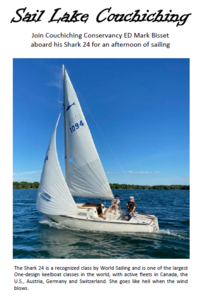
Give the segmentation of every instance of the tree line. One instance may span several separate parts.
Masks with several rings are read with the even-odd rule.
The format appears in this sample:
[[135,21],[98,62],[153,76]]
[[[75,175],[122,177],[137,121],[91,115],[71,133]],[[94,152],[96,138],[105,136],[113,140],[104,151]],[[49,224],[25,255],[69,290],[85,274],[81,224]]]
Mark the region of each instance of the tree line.
[[148,185],[139,185],[123,184],[113,183],[111,184],[110,185],[111,189],[130,189],[128,190],[135,189],[140,189],[148,190],[146,189],[155,190],[189,190],[190,188],[190,186],[188,185],[156,185],[152,186]]
[[[152,186],[146,185],[140,185],[126,184],[110,183],[111,190],[112,189],[129,189],[127,190],[135,189],[142,190],[140,189],[148,190],[146,189],[155,190],[189,190],[191,186],[187,185],[156,185]],[[13,189],[37,189],[39,186],[39,182],[34,182],[32,183],[24,181],[20,182],[15,182],[17,181],[13,182]]]
[[20,182],[15,182],[17,181],[13,182],[13,189],[37,189],[39,186],[39,182],[34,182],[32,183],[24,181]]

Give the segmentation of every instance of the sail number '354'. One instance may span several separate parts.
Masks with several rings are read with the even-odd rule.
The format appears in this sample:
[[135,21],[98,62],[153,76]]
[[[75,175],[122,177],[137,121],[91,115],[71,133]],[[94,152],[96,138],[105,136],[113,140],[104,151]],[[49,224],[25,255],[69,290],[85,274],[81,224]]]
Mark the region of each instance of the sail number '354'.
[[71,133],[75,132],[74,131],[79,129],[81,127],[79,126],[84,126],[84,124],[82,120],[81,119],[79,123],[76,123],[70,127],[70,128]]

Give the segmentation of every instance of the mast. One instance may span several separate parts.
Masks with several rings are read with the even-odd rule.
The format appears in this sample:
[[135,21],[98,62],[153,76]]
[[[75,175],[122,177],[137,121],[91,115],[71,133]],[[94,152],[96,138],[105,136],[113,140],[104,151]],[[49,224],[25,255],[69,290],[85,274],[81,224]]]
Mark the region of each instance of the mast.
[[64,121],[64,139],[65,155],[65,180],[67,184],[67,150],[66,135],[66,124],[65,109],[65,69],[64,65],[62,65],[63,81],[63,105]]

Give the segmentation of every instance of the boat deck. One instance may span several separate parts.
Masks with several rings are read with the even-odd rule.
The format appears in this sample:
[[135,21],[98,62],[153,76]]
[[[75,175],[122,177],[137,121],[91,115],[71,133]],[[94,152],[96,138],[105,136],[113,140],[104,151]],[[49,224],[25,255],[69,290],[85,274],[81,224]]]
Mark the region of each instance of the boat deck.
[[122,223],[145,224],[150,225],[155,218],[155,216],[149,215],[140,214],[136,212],[133,216],[129,221],[125,220],[125,217],[126,211],[120,210],[118,209],[116,215],[114,210],[109,211],[104,219],[102,216],[106,211],[107,209],[103,204],[99,203],[87,203],[85,204],[81,204],[77,205],[79,212],[77,216],[81,217],[82,218],[89,218],[95,220],[100,220],[110,222],[108,221],[114,222],[118,221]]
[[134,213],[134,216],[128,221],[124,219],[125,211],[118,210],[116,215],[113,210],[106,215],[106,219],[101,217],[106,210],[103,204],[99,203],[85,203],[83,204],[77,204],[78,212],[77,214],[69,215],[47,215],[49,218],[70,228],[86,230],[95,231],[118,232],[154,232],[159,231],[158,220],[155,216],[149,215],[145,215],[137,213]]

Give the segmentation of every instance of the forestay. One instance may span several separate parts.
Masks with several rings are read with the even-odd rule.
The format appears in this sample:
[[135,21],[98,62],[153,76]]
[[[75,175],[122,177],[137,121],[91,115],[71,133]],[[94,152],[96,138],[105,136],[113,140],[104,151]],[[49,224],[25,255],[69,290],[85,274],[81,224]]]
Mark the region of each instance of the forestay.
[[37,209],[42,213],[50,215],[55,215],[74,214],[78,212],[78,210],[69,190],[62,173],[58,159],[56,147],[56,131],[60,116],[59,116],[49,144],[44,163],[40,184],[38,191],[37,200]]
[[66,180],[71,193],[74,196],[95,198],[104,199],[110,199],[114,198],[105,173],[95,146],[88,126],[79,103],[76,93],[66,71],[63,66],[63,76],[64,98],[65,145],[66,167]]

